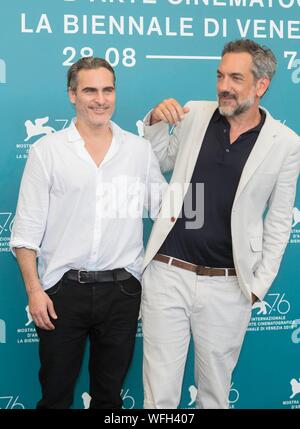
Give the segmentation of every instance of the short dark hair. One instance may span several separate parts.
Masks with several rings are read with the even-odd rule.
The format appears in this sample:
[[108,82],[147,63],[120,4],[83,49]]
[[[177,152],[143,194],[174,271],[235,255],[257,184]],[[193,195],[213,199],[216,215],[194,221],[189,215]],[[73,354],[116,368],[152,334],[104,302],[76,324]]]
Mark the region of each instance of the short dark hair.
[[114,70],[110,64],[105,59],[96,57],[88,56],[90,57],[83,57],[80,59],[69,68],[67,75],[67,86],[68,90],[76,91],[78,83],[77,78],[78,74],[80,70],[92,70],[100,68],[105,68],[111,72],[113,76],[114,85],[116,80],[116,79]]
[[227,43],[224,47],[222,53],[222,57],[228,53],[239,53],[243,52],[248,53],[251,55],[253,63],[252,73],[253,73],[255,79],[257,80],[263,77],[267,77],[271,81],[274,75],[276,70],[277,62],[276,58],[274,54],[270,49],[263,45],[260,45],[252,40],[248,39],[240,39]]

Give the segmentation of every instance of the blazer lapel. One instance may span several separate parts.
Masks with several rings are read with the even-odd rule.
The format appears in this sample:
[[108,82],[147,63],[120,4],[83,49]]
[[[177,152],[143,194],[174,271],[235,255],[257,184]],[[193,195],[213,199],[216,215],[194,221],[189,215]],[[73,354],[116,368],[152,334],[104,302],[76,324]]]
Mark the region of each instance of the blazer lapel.
[[260,132],[256,142],[252,150],[244,167],[239,183],[236,193],[234,203],[235,203],[248,182],[254,173],[261,163],[265,158],[272,147],[277,134],[278,122],[272,118],[272,116],[266,111],[267,116],[266,117],[265,123]]
[[203,111],[198,113],[199,117],[199,121],[197,121],[197,125],[193,131],[193,134],[191,140],[191,145],[189,148],[189,153],[186,171],[185,178],[185,183],[190,183],[190,182],[195,166],[203,141],[204,137],[212,116],[217,107],[217,103],[211,103],[210,105],[203,109]]

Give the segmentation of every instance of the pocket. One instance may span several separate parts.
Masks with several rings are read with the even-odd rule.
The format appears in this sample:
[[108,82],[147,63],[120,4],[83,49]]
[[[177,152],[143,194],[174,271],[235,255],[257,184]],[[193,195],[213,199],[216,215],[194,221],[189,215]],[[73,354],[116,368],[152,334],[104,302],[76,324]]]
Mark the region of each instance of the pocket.
[[250,238],[250,245],[253,252],[262,252],[262,236],[258,236],[260,237],[256,237]]
[[138,279],[136,279],[133,275],[127,280],[126,280],[118,282],[120,287],[120,290],[124,295],[134,297],[140,297],[141,295],[142,287],[141,289],[141,284]]
[[63,278],[53,286],[46,290],[45,289],[45,293],[49,296],[57,295],[62,288],[63,284]]

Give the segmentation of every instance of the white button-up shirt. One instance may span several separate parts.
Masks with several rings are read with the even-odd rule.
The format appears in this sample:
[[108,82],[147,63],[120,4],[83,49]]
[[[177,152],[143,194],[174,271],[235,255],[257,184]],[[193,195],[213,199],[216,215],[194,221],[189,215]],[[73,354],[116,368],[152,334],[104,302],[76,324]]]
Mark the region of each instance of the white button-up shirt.
[[98,271],[125,268],[140,280],[143,255],[143,215],[146,209],[153,219],[158,213],[162,194],[167,185],[160,171],[159,165],[148,141],[123,130],[111,121],[113,137],[111,145],[104,159],[98,168],[85,148],[84,143],[73,121],[69,128],[47,136],[32,145],[22,178],[16,214],[10,244],[11,250],[15,247],[23,247],[36,250],[38,258],[38,271],[42,286],[46,290],[58,282],[65,272],[71,269],[81,269],[91,271]]

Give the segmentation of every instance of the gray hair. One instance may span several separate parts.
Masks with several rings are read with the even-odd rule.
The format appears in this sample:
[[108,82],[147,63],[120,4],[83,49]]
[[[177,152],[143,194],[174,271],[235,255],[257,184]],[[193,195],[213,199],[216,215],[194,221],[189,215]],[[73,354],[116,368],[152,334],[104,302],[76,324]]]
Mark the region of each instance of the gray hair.
[[222,53],[222,57],[228,53],[241,53],[243,52],[251,54],[253,65],[252,70],[255,80],[257,80],[263,77],[267,77],[271,81],[274,75],[276,70],[277,62],[276,58],[274,54],[270,49],[265,46],[258,44],[252,40],[248,39],[241,39],[239,40],[231,41],[224,46]]
[[115,85],[116,78],[114,70],[110,64],[104,59],[90,56],[91,57],[84,57],[79,60],[70,67],[67,74],[67,86],[68,90],[76,91],[78,83],[77,78],[78,74],[80,70],[92,70],[100,68],[105,68],[111,72],[113,76],[113,81]]

